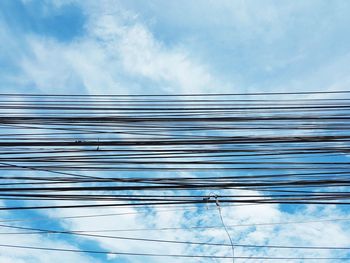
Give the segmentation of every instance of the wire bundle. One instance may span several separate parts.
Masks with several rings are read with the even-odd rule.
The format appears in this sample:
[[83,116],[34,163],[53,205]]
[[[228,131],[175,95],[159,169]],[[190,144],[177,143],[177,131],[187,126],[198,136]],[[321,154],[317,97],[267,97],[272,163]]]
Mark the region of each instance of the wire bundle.
[[[213,203],[219,206],[230,206],[276,204],[349,204],[350,169],[348,160],[350,133],[350,91],[345,91],[322,92],[223,94],[141,95],[52,95],[30,94],[0,94],[0,171],[0,199],[7,202],[0,210],[36,210],[56,208],[143,207],[173,207],[184,210]],[[17,230],[1,234],[10,235],[51,234],[130,241],[223,247],[271,249],[326,250],[347,251],[349,247],[228,244],[201,241],[175,240],[125,236],[105,235],[100,232],[160,231],[217,228],[222,226],[167,227],[163,228],[71,231],[33,227],[15,226],[1,223],[0,228]],[[299,260],[301,257],[170,254],[144,253],[28,246],[1,243],[0,247],[38,250],[131,256],[261,260]],[[306,222],[276,222],[254,224],[258,226],[285,224],[321,222],[328,220],[310,220]],[[303,257],[302,260],[349,260],[345,257]],[[81,215],[65,217],[74,219],[104,216],[113,216],[113,214]],[[6,219],[4,223],[31,220],[27,219]],[[332,220],[350,220],[345,218]]]
[[[0,194],[1,199],[35,200],[108,201],[102,204],[71,204],[64,207],[148,205],[202,204],[216,201],[204,195],[202,190],[219,192],[226,189],[262,191],[265,195],[255,194],[218,195],[221,203],[349,204],[350,193],[344,187],[349,186],[350,172],[348,158],[350,135],[349,131],[350,91],[326,92],[176,95],[172,96],[152,95],[32,95],[0,94],[0,169],[8,170],[12,175],[1,175]],[[168,191],[176,191],[173,195],[155,194],[148,191]],[[2,207],[1,209],[29,209],[32,207],[15,207]],[[179,177],[178,172],[185,171],[195,174]],[[180,194],[183,190],[194,191],[190,194]],[[34,174],[20,174],[24,170],[30,171]],[[136,193],[147,190],[147,194]]]

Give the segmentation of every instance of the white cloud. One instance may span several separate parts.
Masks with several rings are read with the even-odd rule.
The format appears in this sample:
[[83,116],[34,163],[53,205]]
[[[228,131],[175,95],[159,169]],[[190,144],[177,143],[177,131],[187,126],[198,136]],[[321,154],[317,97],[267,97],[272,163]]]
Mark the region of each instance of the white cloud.
[[108,13],[101,11],[94,5],[83,6],[87,15],[86,34],[70,43],[62,43],[53,39],[30,35],[26,38],[30,55],[24,57],[18,62],[28,86],[38,87],[42,92],[58,92],[63,93],[75,91],[80,93],[85,89],[87,93],[162,93],[166,92],[179,93],[214,92],[213,88],[219,87],[223,92],[227,87],[211,74],[208,66],[190,56],[184,49],[179,47],[167,48],[160,42],[156,40],[150,31],[133,16],[122,10],[112,1],[105,1],[111,5]]

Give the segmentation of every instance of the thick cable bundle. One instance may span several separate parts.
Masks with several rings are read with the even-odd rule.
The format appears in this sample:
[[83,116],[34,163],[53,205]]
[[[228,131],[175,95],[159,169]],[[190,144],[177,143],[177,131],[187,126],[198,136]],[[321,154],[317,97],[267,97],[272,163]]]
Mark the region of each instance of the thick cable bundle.
[[[86,202],[59,207],[122,206],[205,204],[216,201],[206,196],[202,191],[215,191],[222,204],[234,203],[349,204],[349,193],[346,189],[349,184],[350,172],[348,158],[350,134],[350,91],[326,92],[228,94],[174,95],[169,96],[151,95],[34,95],[1,94],[0,99],[0,169],[10,171],[1,176],[0,195],[2,199],[29,200],[65,200]],[[54,207],[50,206],[9,206],[0,209],[33,209]],[[219,194],[223,189],[235,189],[243,192],[233,195]],[[249,195],[242,190],[261,191],[265,195],[255,194]],[[171,195],[157,192],[171,190]],[[186,176],[179,176],[178,172],[188,172]],[[97,204],[93,201],[106,201]]]

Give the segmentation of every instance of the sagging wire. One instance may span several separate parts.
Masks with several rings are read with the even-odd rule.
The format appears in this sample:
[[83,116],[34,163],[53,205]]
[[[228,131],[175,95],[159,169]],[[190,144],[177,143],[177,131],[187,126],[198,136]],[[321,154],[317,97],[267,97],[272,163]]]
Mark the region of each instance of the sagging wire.
[[207,197],[203,198],[204,200],[208,201],[212,198],[214,198],[216,206],[217,206],[221,222],[225,231],[230,242],[232,254],[232,263],[234,263],[235,255],[234,249],[234,245],[232,240],[231,235],[230,235],[223,218],[220,204],[219,199],[217,194],[211,194]]

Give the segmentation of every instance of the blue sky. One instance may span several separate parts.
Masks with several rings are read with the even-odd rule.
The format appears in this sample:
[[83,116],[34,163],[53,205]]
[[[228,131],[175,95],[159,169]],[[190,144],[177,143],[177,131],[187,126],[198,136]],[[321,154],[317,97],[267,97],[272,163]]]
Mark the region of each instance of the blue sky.
[[[291,1],[284,3],[277,1],[141,1],[22,1],[1,1],[1,26],[2,50],[0,60],[3,69],[1,79],[4,87],[26,89],[44,89],[40,83],[43,79],[54,82],[56,87],[45,85],[46,92],[53,88],[64,92],[67,86],[79,92],[99,91],[95,81],[108,86],[108,91],[119,93],[126,89],[138,92],[172,92],[176,89],[186,92],[205,90],[265,91],[274,90],[314,90],[344,87],[348,83],[347,68],[350,37],[348,25],[350,21],[348,14],[350,7],[348,1]],[[100,70],[88,79],[84,74],[98,66]],[[191,75],[192,81],[184,80]],[[101,65],[107,66],[102,72]]]
[[[108,0],[104,1],[46,0],[2,0],[0,4],[0,93],[115,94],[147,94],[253,92],[332,90],[347,90],[350,83],[348,71],[350,67],[350,1],[230,1],[220,0],[164,1]],[[347,245],[350,241],[350,234],[346,223],[333,222],[322,225],[302,225],[277,228],[248,228],[231,230],[236,242],[249,243],[268,243],[268,237],[274,236],[272,243],[294,244],[298,242],[314,245],[324,244]],[[192,214],[175,212],[156,212],[117,218],[108,217],[91,220],[67,220],[61,223],[52,219],[48,226],[56,226],[65,229],[80,229],[95,228],[99,225],[108,228],[130,228],[137,226],[177,226],[191,223],[195,225],[202,221],[209,224],[218,223],[217,211],[196,211]],[[349,212],[334,206],[323,208],[312,206],[291,212],[272,205],[262,208],[236,208],[223,212],[229,223],[256,222],[258,213],[260,221],[302,220],[306,218],[327,217],[345,217]],[[47,236],[12,236],[11,241],[23,244],[45,244],[57,247],[90,248],[99,247],[106,250],[168,252],[200,251],[204,248],[192,247],[174,248],[170,246],[156,248],[151,244],[144,245],[103,239],[95,241],[80,238],[76,240]],[[56,253],[7,251],[0,249],[0,262],[62,262]],[[163,259],[126,258],[68,254],[64,262],[164,262]],[[199,233],[175,233],[189,239],[194,237],[227,242],[224,232],[216,230]],[[58,210],[46,212],[40,215],[50,217],[71,215],[71,211]],[[10,213],[1,215],[5,218],[21,217],[29,214]],[[88,209],[85,214],[100,214],[101,210]],[[166,233],[163,237],[174,239],[173,233]],[[303,233],[307,233],[307,240],[298,239]],[[167,262],[184,262],[177,258]],[[219,251],[209,250],[205,252],[214,254]],[[112,209],[105,209],[104,213],[110,213]],[[326,256],[335,254],[324,252]],[[130,208],[128,212],[136,212]]]

